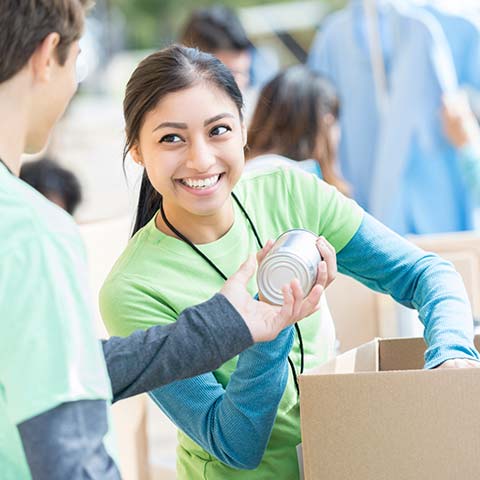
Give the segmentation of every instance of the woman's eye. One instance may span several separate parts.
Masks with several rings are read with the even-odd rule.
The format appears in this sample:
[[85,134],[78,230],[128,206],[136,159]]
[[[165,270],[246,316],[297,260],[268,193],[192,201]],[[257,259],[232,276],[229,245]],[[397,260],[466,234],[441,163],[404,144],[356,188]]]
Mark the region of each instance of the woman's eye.
[[213,128],[210,132],[210,136],[217,136],[222,135],[232,130],[231,129],[231,128],[227,126],[223,125],[219,126],[217,126]]
[[183,140],[176,134],[169,134],[164,136],[163,136],[160,141],[160,143],[178,143]]

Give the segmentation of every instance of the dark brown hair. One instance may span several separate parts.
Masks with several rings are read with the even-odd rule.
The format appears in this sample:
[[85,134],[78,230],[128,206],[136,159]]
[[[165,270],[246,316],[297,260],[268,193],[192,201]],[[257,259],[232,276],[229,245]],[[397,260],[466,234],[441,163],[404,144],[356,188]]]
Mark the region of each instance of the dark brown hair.
[[251,43],[247,36],[246,32],[234,10],[223,5],[215,5],[204,8],[195,10],[185,24],[183,32],[180,37],[180,42],[186,46],[196,48],[209,53],[215,53],[220,50],[239,51],[243,51],[251,48]]
[[40,43],[51,33],[59,33],[60,41],[57,47],[58,59],[61,65],[65,64],[71,44],[80,38],[83,30],[85,12],[94,3],[90,0],[0,0],[0,83],[4,82],[12,77],[23,68]]
[[297,161],[314,158],[318,163],[325,181],[335,186],[343,193],[349,194],[350,189],[347,183],[336,171],[335,149],[332,144],[330,132],[331,125],[326,121],[327,115],[337,119],[339,107],[337,98],[328,82],[319,75],[302,65],[297,65],[281,72],[265,85],[261,91],[248,132],[249,158],[268,153],[275,153]]
[[[124,162],[128,153],[138,140],[141,128],[147,113],[154,109],[162,98],[171,93],[191,87],[201,82],[206,82],[220,89],[230,97],[238,109],[240,117],[242,117],[243,99],[239,89],[230,70],[212,55],[198,50],[177,45],[173,45],[167,48],[152,54],[143,60],[134,71],[127,85],[123,106],[125,123],[126,139],[123,155]],[[160,206],[161,196],[153,187],[145,170],[142,180],[135,224],[133,231],[133,235],[150,220],[158,210]]]

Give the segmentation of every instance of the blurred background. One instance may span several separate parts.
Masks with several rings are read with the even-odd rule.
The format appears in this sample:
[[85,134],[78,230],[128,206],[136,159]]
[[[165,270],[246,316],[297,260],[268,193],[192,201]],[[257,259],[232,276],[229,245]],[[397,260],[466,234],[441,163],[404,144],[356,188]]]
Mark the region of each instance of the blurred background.
[[[97,308],[97,294],[103,280],[128,240],[142,171],[128,156],[122,161],[124,134],[122,103],[126,82],[139,61],[151,52],[188,37],[185,27],[197,9],[221,5],[232,8],[246,34],[248,58],[231,65],[245,94],[246,119],[250,119],[263,85],[286,67],[304,63],[327,78],[338,97],[338,158],[333,159],[339,178],[345,178],[346,191],[364,207],[402,235],[410,235],[420,246],[445,253],[463,274],[476,317],[480,317],[480,242],[477,236],[480,198],[480,8],[480,0],[305,0],[232,0],[219,2],[194,0],[98,0],[89,16],[78,62],[79,90],[53,135],[46,151],[27,162],[45,156],[73,174],[77,180],[68,180],[77,208],[72,209],[88,248],[93,292],[92,304]],[[175,428],[145,396],[115,406],[115,421],[121,444],[121,463],[125,479],[175,479]],[[376,337],[421,334],[417,320],[404,311],[340,278],[329,291],[329,301],[337,327],[340,352]],[[462,232],[452,240],[428,235],[442,235],[446,232]],[[98,336],[106,335],[97,310]],[[225,56],[217,55],[226,65],[230,59],[228,49]],[[349,306],[344,300],[348,288]]]

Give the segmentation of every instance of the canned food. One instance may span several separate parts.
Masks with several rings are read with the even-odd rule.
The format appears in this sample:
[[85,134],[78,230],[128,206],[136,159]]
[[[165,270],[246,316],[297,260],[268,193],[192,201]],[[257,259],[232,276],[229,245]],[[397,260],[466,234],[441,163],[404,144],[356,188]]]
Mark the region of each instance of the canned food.
[[268,302],[279,305],[283,303],[282,287],[291,282],[294,278],[298,279],[305,296],[309,293],[315,284],[319,263],[322,258],[316,246],[318,236],[306,229],[293,229],[285,232],[278,237],[270,251],[260,264],[257,274],[257,284],[259,291]]

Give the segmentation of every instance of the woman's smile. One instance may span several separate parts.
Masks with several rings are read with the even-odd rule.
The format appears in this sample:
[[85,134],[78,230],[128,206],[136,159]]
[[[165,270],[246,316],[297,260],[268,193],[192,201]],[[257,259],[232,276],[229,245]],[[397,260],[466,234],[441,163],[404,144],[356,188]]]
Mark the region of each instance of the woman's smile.
[[178,179],[175,180],[181,187],[187,191],[196,195],[209,195],[213,193],[217,190],[219,186],[224,173],[223,173],[206,176],[205,175],[201,176],[189,177]]

